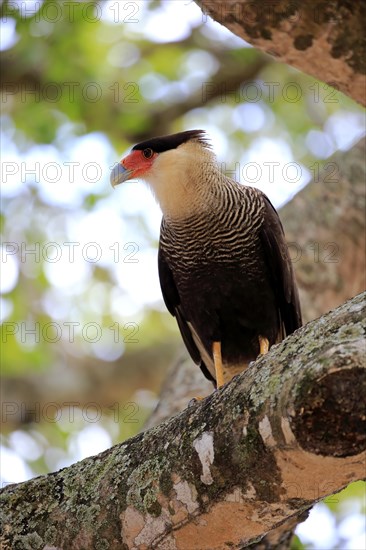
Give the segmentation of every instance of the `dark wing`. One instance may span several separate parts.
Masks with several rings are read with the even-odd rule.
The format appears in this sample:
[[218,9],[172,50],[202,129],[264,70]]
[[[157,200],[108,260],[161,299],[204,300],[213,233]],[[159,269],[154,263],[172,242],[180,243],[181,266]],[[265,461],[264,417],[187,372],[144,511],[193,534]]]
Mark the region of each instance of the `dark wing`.
[[158,265],[160,284],[164,301],[167,308],[170,313],[175,316],[185,345],[192,359],[201,369],[206,378],[215,383],[215,381],[206,366],[202,360],[200,353],[193,339],[191,331],[184,317],[180,304],[180,298],[174,279],[173,274],[164,256],[164,252],[159,245],[158,258]]
[[290,257],[281,222],[275,209],[267,197],[263,195],[265,205],[264,216],[264,221],[260,231],[260,237],[262,244],[265,258],[270,275],[272,284],[275,294],[280,316],[284,329],[283,337],[290,334],[302,325],[301,311],[297,287]]

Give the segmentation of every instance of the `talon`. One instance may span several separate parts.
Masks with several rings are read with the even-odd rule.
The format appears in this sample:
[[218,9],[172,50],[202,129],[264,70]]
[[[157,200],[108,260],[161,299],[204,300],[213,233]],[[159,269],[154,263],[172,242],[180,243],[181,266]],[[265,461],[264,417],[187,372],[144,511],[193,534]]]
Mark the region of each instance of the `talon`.
[[221,346],[221,342],[214,342],[213,345],[213,356],[215,369],[216,379],[217,389],[224,385],[224,376],[222,363]]
[[268,353],[269,349],[269,343],[268,339],[259,335],[258,340],[259,340],[260,350],[260,355],[264,355]]

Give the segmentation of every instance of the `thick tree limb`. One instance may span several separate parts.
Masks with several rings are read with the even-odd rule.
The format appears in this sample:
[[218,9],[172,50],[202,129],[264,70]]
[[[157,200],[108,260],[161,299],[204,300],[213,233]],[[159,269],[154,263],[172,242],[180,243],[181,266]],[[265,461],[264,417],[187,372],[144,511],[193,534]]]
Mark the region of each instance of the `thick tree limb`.
[[365,218],[366,141],[364,137],[350,151],[339,151],[321,164],[322,168],[312,182],[308,185],[281,209],[280,213],[300,290],[301,303],[305,321],[313,319],[334,308],[353,296],[363,291],[366,285],[366,260],[364,252],[366,247]]
[[363,25],[366,15],[366,5],[362,2],[349,2],[345,0],[337,0],[333,2],[326,2],[322,0],[303,0],[302,2],[283,0],[264,2],[257,0],[197,0],[197,4],[217,21],[256,47],[338,89],[362,105],[366,105],[365,84],[365,61],[366,57]]
[[61,549],[195,549],[207,549],[242,548],[262,538],[267,532],[309,508],[313,503],[364,476],[366,439],[364,408],[361,397],[366,394],[366,372],[364,356],[365,297],[363,293],[334,311],[300,329],[220,390],[172,419],[109,450],[55,473],[5,488],[2,492],[3,548]]

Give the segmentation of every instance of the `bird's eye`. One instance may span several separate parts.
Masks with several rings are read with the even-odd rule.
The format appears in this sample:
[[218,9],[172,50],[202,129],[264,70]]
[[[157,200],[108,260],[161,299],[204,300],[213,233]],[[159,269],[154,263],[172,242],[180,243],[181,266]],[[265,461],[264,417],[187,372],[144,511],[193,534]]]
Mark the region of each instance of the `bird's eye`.
[[145,149],[144,149],[142,153],[145,159],[150,159],[153,155],[154,153],[152,149],[151,148],[147,148]]

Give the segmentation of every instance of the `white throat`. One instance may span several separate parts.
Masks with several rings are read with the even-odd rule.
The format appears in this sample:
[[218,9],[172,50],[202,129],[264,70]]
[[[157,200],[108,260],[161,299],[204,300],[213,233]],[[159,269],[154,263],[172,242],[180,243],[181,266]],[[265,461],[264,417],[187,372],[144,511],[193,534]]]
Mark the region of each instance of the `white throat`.
[[145,179],[151,188],[159,204],[166,219],[183,219],[189,217],[193,214],[207,209],[211,186],[217,180],[220,174],[215,155],[209,150],[194,142],[190,142],[175,149],[161,153],[152,166]]

